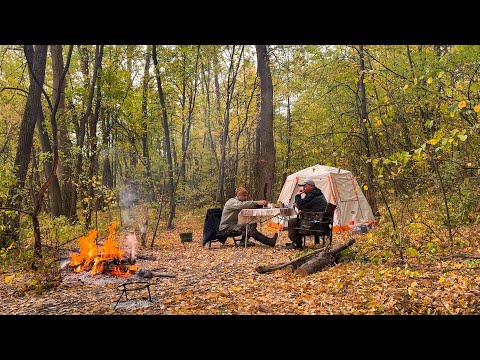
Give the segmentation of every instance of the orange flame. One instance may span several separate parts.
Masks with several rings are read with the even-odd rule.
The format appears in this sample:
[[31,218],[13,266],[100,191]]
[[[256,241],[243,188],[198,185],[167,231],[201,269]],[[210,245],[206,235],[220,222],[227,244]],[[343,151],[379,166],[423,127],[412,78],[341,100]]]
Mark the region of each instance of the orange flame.
[[[117,222],[113,222],[108,228],[109,233],[107,239],[99,249],[95,242],[98,232],[97,230],[90,230],[87,236],[79,237],[80,247],[80,254],[70,254],[71,258],[69,265],[74,268],[75,272],[89,271],[93,274],[103,273],[106,269],[111,275],[120,276],[130,276],[138,270],[138,266],[134,265],[120,265],[120,261],[124,257],[124,253],[119,247],[114,235],[116,233],[115,228],[120,224]],[[105,268],[106,263],[112,260],[119,263],[108,267],[108,269]]]

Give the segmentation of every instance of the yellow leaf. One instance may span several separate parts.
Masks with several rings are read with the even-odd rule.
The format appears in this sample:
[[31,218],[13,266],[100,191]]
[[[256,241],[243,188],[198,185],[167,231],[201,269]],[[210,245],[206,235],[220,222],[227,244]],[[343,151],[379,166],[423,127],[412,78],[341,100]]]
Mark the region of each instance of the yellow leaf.
[[451,143],[455,140],[453,138],[449,138],[448,141],[448,143]]
[[413,288],[409,287],[408,289],[408,293],[411,298],[413,298],[415,296],[415,292]]
[[444,72],[442,71],[438,73],[437,77],[440,78],[444,75]]
[[408,84],[406,84],[403,88],[404,93],[408,88]]
[[5,279],[5,283],[10,284],[13,282],[13,277],[14,279],[15,275],[10,275],[12,276],[6,276]]
[[467,102],[464,100],[463,100],[459,102],[458,107],[460,109],[462,109],[466,107],[467,106]]
[[480,103],[478,106],[477,104],[474,108],[474,111],[478,113],[479,111],[480,113]]
[[419,214],[417,213],[415,213],[414,216],[415,219],[418,219],[419,218]]
[[416,84],[417,86],[418,81],[417,78],[414,78],[414,82],[413,80],[415,86]]
[[438,282],[442,283],[445,282],[445,278],[442,276],[441,276],[438,281]]
[[428,77],[427,84],[431,84],[433,81],[434,80],[430,77],[429,79]]

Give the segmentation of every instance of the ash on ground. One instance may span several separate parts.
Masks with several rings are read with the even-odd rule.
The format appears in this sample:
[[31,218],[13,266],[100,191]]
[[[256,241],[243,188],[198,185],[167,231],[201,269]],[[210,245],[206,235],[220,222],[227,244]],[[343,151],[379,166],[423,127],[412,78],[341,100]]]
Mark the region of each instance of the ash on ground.
[[73,273],[69,274],[63,278],[63,282],[69,282],[67,283],[75,282],[79,282],[89,284],[99,285],[118,284],[124,283],[130,279],[134,281],[139,279],[135,276],[125,277],[120,277],[101,274],[97,274],[93,275],[87,272],[83,272],[81,273]]
[[154,304],[156,300],[152,298],[152,302],[147,299],[140,299],[136,298],[138,299],[131,299],[124,301],[120,301],[115,307],[115,303],[114,303],[110,305],[110,309],[115,310],[132,310],[134,309],[148,307],[154,305]]

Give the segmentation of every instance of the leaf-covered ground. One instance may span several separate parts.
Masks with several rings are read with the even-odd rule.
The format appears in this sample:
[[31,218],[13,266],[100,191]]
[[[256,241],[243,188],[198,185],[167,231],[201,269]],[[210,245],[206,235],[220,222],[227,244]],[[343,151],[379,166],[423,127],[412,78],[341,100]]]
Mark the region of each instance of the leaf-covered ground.
[[[156,260],[138,260],[137,265],[142,269],[177,275],[173,278],[157,277],[149,279],[152,302],[144,301],[149,296],[145,289],[130,293],[130,300],[114,306],[121,294],[118,285],[128,280],[124,278],[112,279],[105,275],[77,278],[70,272],[64,272],[63,279],[51,288],[32,286],[33,273],[6,271],[0,274],[0,314],[55,314],[59,315],[90,314],[193,314],[197,315],[290,314],[480,314],[479,282],[480,278],[480,260],[471,257],[479,255],[479,228],[474,226],[463,229],[455,236],[468,239],[468,244],[456,250],[430,242],[426,247],[422,238],[415,249],[414,243],[405,254],[405,261],[401,262],[397,252],[391,244],[380,237],[376,228],[365,234],[334,233],[334,245],[354,236],[356,243],[346,251],[342,261],[332,267],[305,277],[283,270],[262,274],[255,272],[258,265],[272,265],[288,261],[315,248],[312,240],[308,240],[307,249],[299,253],[279,247],[271,248],[258,243],[256,247],[236,248],[230,238],[225,245],[214,243],[210,249],[201,245],[203,217],[193,217],[173,231],[162,230],[157,236],[154,247],[138,248],[138,254],[155,256]],[[193,231],[193,243],[182,244],[179,239],[179,232]],[[287,235],[284,230],[280,236],[280,243],[288,242]],[[470,255],[470,258],[449,257],[454,254]],[[264,227],[262,231],[271,236],[274,230]]]

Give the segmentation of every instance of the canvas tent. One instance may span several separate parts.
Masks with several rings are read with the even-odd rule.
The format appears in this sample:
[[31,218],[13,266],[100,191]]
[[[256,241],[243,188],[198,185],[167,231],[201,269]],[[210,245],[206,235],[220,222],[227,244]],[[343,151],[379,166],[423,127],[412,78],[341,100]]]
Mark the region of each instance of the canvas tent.
[[360,187],[351,172],[343,169],[318,164],[299,171],[288,176],[279,195],[278,200],[284,204],[293,205],[295,195],[298,191],[298,183],[307,178],[313,179],[317,188],[322,190],[328,202],[337,205],[334,216],[334,231],[344,231],[350,229],[349,224],[353,219],[355,225],[366,224],[370,224],[375,221],[373,213]]

